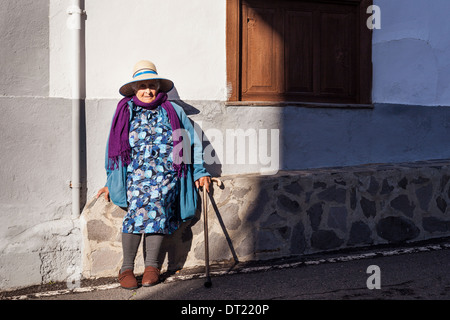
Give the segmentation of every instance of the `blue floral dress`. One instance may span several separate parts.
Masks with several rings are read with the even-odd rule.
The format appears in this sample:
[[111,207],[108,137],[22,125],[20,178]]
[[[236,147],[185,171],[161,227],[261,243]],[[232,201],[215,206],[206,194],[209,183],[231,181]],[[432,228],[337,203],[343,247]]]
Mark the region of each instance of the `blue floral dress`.
[[173,150],[172,129],[163,123],[163,115],[161,106],[152,111],[133,105],[134,116],[130,123],[129,138],[131,149],[131,162],[127,168],[127,191],[128,211],[123,220],[122,233],[148,233],[171,234],[178,228],[180,223],[175,211],[175,205],[178,192],[177,187],[178,176],[173,166],[172,148]]

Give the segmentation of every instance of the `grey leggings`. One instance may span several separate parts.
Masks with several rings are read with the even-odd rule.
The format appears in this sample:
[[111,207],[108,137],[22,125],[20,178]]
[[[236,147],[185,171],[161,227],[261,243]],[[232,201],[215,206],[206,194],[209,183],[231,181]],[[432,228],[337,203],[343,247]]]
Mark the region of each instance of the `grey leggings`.
[[[138,248],[143,234],[123,233],[122,234],[123,262],[122,266],[121,271],[122,272],[128,269],[134,269],[135,258],[137,253]],[[158,256],[164,235],[160,234],[144,234],[144,253],[145,267],[152,266],[158,269]]]

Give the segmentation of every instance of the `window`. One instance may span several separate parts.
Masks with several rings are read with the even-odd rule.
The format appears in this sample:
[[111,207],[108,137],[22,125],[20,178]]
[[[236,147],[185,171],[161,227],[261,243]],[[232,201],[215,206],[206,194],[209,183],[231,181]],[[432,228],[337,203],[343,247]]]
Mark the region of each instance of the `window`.
[[366,12],[368,6],[372,5],[372,0],[286,0],[282,1],[262,0],[227,0],[227,72],[228,84],[231,89],[230,102],[242,101],[247,102],[301,102],[347,104],[370,104],[372,72],[371,57],[371,31],[367,27],[366,22],[369,16]]

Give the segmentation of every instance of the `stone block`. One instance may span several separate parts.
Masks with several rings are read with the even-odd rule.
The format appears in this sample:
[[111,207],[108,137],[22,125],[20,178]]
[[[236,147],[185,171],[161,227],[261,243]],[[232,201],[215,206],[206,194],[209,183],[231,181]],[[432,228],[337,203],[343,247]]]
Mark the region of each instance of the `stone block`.
[[342,231],[342,232],[346,232],[347,230],[347,217],[348,215],[347,208],[342,206],[343,207],[331,207],[329,208],[328,217],[328,227],[334,229],[338,229]]
[[350,230],[349,239],[347,243],[347,245],[351,246],[358,245],[368,245],[373,243],[372,234],[370,227],[365,223],[362,221],[357,221],[353,223]]
[[400,195],[393,199],[390,203],[391,207],[401,212],[405,215],[409,217],[413,217],[415,207],[416,207],[413,202],[409,199],[407,195]]
[[241,221],[238,214],[239,210],[239,205],[238,205],[234,203],[229,203],[220,208],[220,212],[226,213],[220,216],[223,220],[225,227],[230,230],[236,230],[240,227],[241,223]]
[[254,256],[255,248],[255,235],[249,232],[247,233],[246,233],[242,240],[237,243],[236,246],[236,252],[238,256],[240,261],[245,261],[246,256],[247,257],[252,257]]
[[374,176],[371,176],[369,186],[367,190],[367,192],[373,196],[377,194],[380,186],[377,180]]
[[388,179],[385,178],[382,183],[382,187],[380,193],[382,195],[390,194],[394,189],[394,187],[389,184]]
[[323,250],[327,250],[334,249],[339,247],[343,244],[344,240],[340,239],[333,230],[317,230],[319,231],[314,231],[311,237],[311,246],[316,249]]
[[443,196],[438,196],[436,199],[436,204],[438,208],[439,208],[442,213],[445,213],[447,208],[447,203],[444,198],[441,197]]
[[271,231],[261,230],[257,232],[256,236],[257,238],[255,251],[256,253],[280,251],[282,246],[282,243],[281,243],[279,238],[276,233],[275,233]]
[[300,221],[293,227],[291,235],[290,246],[291,254],[300,254],[304,253],[307,248],[307,245],[305,233],[305,228],[302,222]]
[[377,216],[376,215],[376,202],[368,199],[364,197],[361,197],[360,203],[364,216],[368,218]]
[[442,220],[435,217],[424,217],[422,221],[423,226],[424,230],[425,230],[431,233],[438,233],[436,232],[442,233],[450,231],[450,221]]
[[398,217],[394,216],[390,216],[382,219],[377,223],[376,228],[377,233],[380,237],[393,243],[403,242],[408,240],[412,240],[418,237],[420,232],[419,228],[415,225],[413,221],[400,216]]
[[280,207],[280,209],[287,210],[287,211],[295,213],[295,212],[299,211],[300,206],[298,202],[294,200],[292,200],[288,197],[284,195],[279,195],[278,198],[277,203],[277,207]]
[[115,233],[116,233],[114,229],[110,227],[100,220],[91,220],[87,222],[87,230],[89,237],[88,239],[94,241],[105,241],[110,240],[115,238]]
[[92,254],[91,259],[92,259],[91,276],[97,277],[101,276],[110,275],[118,273],[121,265],[122,257],[122,253],[120,249],[116,249],[112,247],[103,248],[96,251]]
[[346,190],[342,188],[338,188],[335,186],[333,186],[323,191],[318,194],[318,198],[323,201],[330,202],[334,202],[344,204],[346,200]]
[[428,185],[421,187],[416,190],[416,195],[419,202],[419,205],[422,210],[427,211],[429,206],[429,204],[433,194],[433,188],[432,184],[428,184]]
[[289,184],[283,187],[284,190],[289,193],[297,196],[301,195],[304,191],[300,184],[296,181],[294,181]]
[[270,204],[271,203],[267,200],[270,199],[269,194],[265,189],[261,189],[259,193],[257,194],[256,198],[252,199],[252,201],[249,201],[250,205],[248,207],[246,211],[246,219],[251,222],[257,221],[263,216],[266,209]]
[[280,217],[277,213],[277,211],[276,211],[269,215],[269,216],[266,220],[261,223],[260,227],[264,229],[268,229],[273,228],[271,229],[280,228],[286,225],[286,219],[282,217]]
[[309,216],[311,228],[315,231],[317,231],[319,227],[321,220],[323,212],[323,202],[319,202],[311,206],[307,211],[308,216]]

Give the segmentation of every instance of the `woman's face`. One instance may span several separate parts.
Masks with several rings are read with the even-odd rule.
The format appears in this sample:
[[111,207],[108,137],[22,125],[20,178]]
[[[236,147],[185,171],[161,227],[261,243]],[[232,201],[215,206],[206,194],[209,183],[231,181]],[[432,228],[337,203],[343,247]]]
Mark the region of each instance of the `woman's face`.
[[143,81],[136,84],[135,90],[137,98],[141,101],[145,103],[149,103],[155,100],[157,94],[159,90],[159,84],[157,81],[153,80],[146,80],[148,81]]

